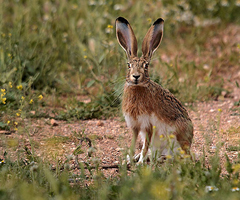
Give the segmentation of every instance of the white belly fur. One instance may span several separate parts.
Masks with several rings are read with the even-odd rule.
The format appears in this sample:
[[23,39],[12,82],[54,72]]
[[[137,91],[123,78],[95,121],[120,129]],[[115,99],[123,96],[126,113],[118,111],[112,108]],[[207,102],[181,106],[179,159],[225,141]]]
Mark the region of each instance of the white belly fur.
[[[174,126],[171,126],[159,120],[154,114],[150,115],[144,115],[138,116],[136,120],[127,114],[125,114],[125,119],[128,127],[131,128],[136,127],[140,127],[140,133],[139,133],[143,142],[143,149],[145,145],[146,131],[146,129],[150,126],[154,126],[156,127],[155,136],[151,141],[150,148],[153,152],[157,151],[162,155],[167,155],[171,154],[177,150],[180,146],[176,139],[176,137],[172,139],[171,140],[170,144],[173,145],[170,149],[169,146],[169,137],[166,137],[174,133],[176,129]],[[163,135],[163,137],[160,136]]]

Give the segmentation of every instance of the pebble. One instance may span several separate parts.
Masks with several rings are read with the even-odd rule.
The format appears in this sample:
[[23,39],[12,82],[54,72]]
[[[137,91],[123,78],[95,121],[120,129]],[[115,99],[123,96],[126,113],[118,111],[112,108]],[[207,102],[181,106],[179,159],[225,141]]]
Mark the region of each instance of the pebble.
[[51,119],[50,122],[52,126],[58,126],[59,125],[55,119]]
[[118,147],[117,149],[116,147],[116,151],[123,151],[125,149],[123,148]]
[[95,125],[99,126],[103,126],[105,124],[101,121],[97,121],[97,124]]

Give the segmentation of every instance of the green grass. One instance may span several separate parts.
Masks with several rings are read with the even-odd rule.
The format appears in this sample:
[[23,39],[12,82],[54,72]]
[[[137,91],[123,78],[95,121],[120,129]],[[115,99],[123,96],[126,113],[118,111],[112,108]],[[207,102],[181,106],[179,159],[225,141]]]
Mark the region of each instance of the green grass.
[[[154,20],[161,16],[165,20],[164,37],[159,50],[155,52],[150,68],[150,74],[153,80],[167,88],[183,102],[188,103],[220,98],[223,93],[231,92],[225,87],[226,79],[221,78],[229,71],[239,68],[239,44],[234,43],[232,38],[227,38],[230,31],[225,33],[230,24],[236,26],[240,24],[239,14],[240,10],[239,1],[208,0],[198,1],[191,0],[181,1],[174,0],[168,1],[132,1],[122,0],[117,3],[111,0],[101,1],[72,0],[68,1],[60,1],[0,0],[0,87],[1,91],[0,112],[0,130],[20,130],[21,134],[25,134],[24,119],[29,118],[54,118],[60,120],[72,120],[81,119],[104,118],[120,115],[119,109],[126,70],[126,55],[117,42],[114,28],[115,19],[119,16],[126,17],[131,24],[138,39],[140,49],[143,37]],[[72,164],[68,158],[63,164],[67,169],[60,171],[61,165],[52,171],[50,161],[37,157],[34,153],[34,148],[41,148],[32,140],[31,149],[26,148],[17,151],[18,144],[21,140],[9,138],[0,143],[7,149],[0,156],[0,184],[0,199],[141,199],[238,199],[239,192],[233,192],[232,188],[239,187],[240,158],[233,162],[226,158],[227,174],[222,177],[220,163],[220,158],[216,152],[207,164],[203,157],[196,163],[189,160],[176,158],[174,162],[168,161],[163,164],[155,163],[138,167],[133,166],[132,171],[128,172],[126,166],[121,166],[116,177],[105,177],[96,163],[97,158],[79,166],[78,174],[67,168]],[[68,138],[53,137],[47,140],[48,145],[63,144]],[[234,115],[240,115],[239,100],[234,107]],[[14,159],[7,153],[15,149],[18,158]],[[96,164],[96,169],[82,169],[89,164]],[[218,191],[206,192],[206,186],[212,186],[212,191],[216,187]],[[228,151],[239,150],[238,146],[231,146]],[[83,97],[89,99],[88,103],[80,102]],[[79,146],[79,153],[85,153]],[[223,131],[228,133],[234,130]],[[69,180],[78,180],[73,183]],[[238,88],[240,83],[236,82]]]
[[51,165],[41,160],[41,158],[33,157],[28,149],[27,157],[21,157],[16,161],[12,161],[8,159],[8,155],[6,154],[0,165],[0,181],[6,184],[1,184],[0,189],[1,199],[63,199],[61,198],[73,199],[147,199],[238,199],[240,193],[232,191],[240,187],[239,183],[240,161],[240,157],[236,163],[231,163],[227,156],[226,159],[227,174],[221,175],[220,159],[217,153],[212,156],[208,164],[205,163],[204,156],[198,161],[194,162],[187,158],[180,158],[176,156],[174,161],[168,159],[163,165],[156,162],[152,162],[147,165],[131,167],[131,172],[127,171],[126,165],[120,166],[118,176],[114,177],[105,177],[97,164],[95,169],[87,168],[88,164],[80,164],[80,169],[77,174],[69,170],[68,160],[64,163],[56,168],[51,169]]

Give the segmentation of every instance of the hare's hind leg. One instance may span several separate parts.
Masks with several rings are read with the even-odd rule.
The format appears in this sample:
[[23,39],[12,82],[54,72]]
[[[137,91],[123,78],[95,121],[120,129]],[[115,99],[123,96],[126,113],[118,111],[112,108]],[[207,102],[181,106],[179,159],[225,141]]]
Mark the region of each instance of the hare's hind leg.
[[176,135],[177,140],[181,147],[185,152],[185,153],[190,155],[190,149],[193,137],[193,126],[191,121],[185,121],[183,122],[182,121],[178,122],[179,125],[175,135]]

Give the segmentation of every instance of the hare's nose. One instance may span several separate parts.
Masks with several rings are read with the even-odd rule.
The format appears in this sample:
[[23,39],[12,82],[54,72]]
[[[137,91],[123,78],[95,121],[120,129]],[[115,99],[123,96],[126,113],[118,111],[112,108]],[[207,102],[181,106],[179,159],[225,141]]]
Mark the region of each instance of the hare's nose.
[[133,75],[133,77],[137,80],[140,76],[141,75]]

